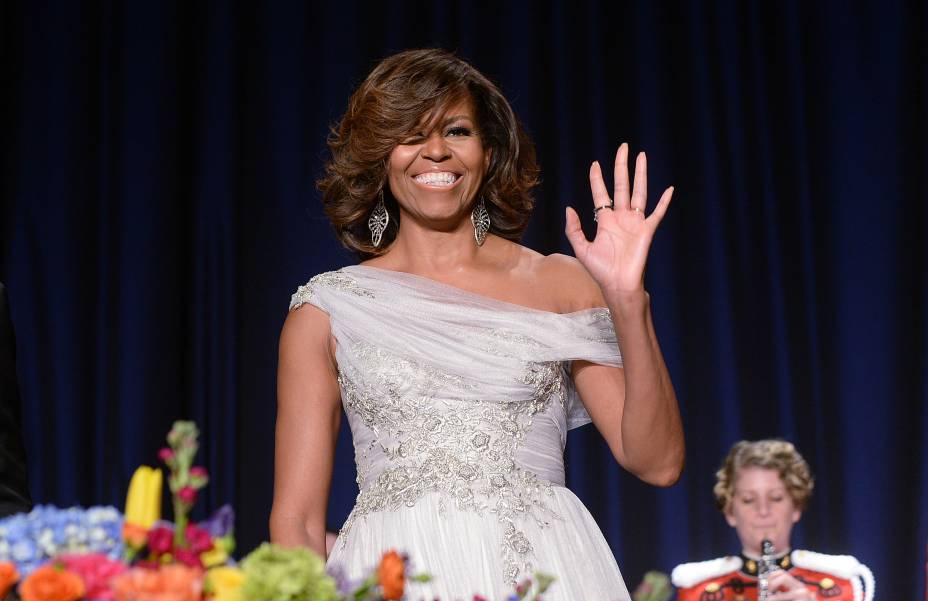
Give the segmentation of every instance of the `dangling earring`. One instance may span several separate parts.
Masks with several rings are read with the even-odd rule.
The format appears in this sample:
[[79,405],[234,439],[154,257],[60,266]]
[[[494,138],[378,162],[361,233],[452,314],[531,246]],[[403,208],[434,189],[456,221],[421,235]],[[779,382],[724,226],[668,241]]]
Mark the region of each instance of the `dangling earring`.
[[390,220],[389,214],[385,206],[383,195],[383,190],[381,189],[378,200],[368,220],[368,226],[371,232],[372,241],[373,247],[379,247],[384,232]]
[[477,246],[482,246],[485,241],[487,233],[490,227],[490,217],[486,209],[483,198],[481,198],[473,209],[471,217],[472,223],[474,227],[474,234]]

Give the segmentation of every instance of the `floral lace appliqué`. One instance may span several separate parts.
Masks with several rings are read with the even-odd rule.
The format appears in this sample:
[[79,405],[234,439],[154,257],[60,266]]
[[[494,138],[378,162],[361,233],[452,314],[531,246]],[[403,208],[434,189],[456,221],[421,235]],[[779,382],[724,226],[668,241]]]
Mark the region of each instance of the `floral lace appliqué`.
[[[342,530],[345,535],[359,518],[370,513],[414,505],[426,494],[438,493],[440,512],[450,504],[461,510],[494,515],[502,527],[501,554],[505,577],[513,584],[520,574],[532,572],[534,548],[520,527],[528,519],[543,527],[560,518],[547,500],[553,494],[551,484],[517,465],[514,459],[524,440],[534,417],[552,402],[565,403],[565,373],[560,362],[538,363],[526,362],[518,379],[532,391],[526,400],[504,402],[464,400],[454,394],[473,396],[476,384],[421,362],[398,357],[381,348],[361,342],[346,351],[357,360],[357,367],[340,367],[339,380],[346,412],[357,417],[373,433],[371,443],[356,455],[360,490],[354,510]],[[387,467],[376,474],[368,473],[375,453],[387,458]],[[415,391],[439,391],[433,396]]]
[[296,292],[292,295],[289,309],[292,310],[308,303],[318,305],[317,287],[328,287],[357,296],[374,298],[374,293],[360,285],[353,277],[341,271],[331,271],[316,275],[306,284],[299,286]]

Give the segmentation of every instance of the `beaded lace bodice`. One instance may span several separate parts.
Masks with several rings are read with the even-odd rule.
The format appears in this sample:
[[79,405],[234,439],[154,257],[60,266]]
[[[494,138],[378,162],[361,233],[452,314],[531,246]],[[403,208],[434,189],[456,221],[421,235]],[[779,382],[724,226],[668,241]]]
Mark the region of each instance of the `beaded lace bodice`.
[[530,519],[543,526],[560,517],[547,501],[552,485],[564,485],[563,452],[567,430],[590,421],[568,374],[570,360],[583,359],[617,366],[621,361],[609,312],[599,308],[564,315],[534,310],[480,296],[418,276],[357,265],[318,275],[292,295],[291,310],[308,302],[328,313],[334,338],[342,399],[352,432],[360,491],[355,508],[342,530],[344,535],[364,514],[414,505],[426,495],[436,494],[440,513],[447,507],[494,516],[502,528],[501,558],[509,580],[532,570],[532,546],[519,525]]

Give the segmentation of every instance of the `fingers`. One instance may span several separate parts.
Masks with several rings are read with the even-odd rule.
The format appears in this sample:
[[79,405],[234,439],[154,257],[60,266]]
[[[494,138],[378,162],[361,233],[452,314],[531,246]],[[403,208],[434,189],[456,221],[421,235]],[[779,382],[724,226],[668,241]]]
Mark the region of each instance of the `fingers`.
[[629,184],[627,160],[628,156],[628,143],[622,143],[617,151],[614,168],[614,196],[616,208],[626,209],[629,205]]
[[655,226],[659,225],[661,221],[664,217],[669,207],[675,187],[671,186],[665,190],[652,213],[648,218],[649,221],[654,219],[655,223]]
[[802,583],[787,572],[780,570],[776,570],[770,577],[768,582],[771,592],[768,597],[768,601],[812,601],[814,598],[808,588]]
[[643,213],[645,209],[647,201],[647,160],[644,152],[640,152],[637,157],[636,162],[634,178],[634,184],[629,208],[633,210],[637,209]]
[[[647,170],[647,155],[643,152],[637,154],[634,177],[634,185],[630,191],[627,160],[629,148],[627,143],[622,143],[616,154],[614,176],[614,207],[617,212],[628,210],[633,211],[644,220],[648,197]],[[608,195],[605,190],[601,168],[598,162],[594,162],[590,170],[590,179],[594,200],[594,207],[604,206],[609,203]],[[651,215],[646,220],[654,220],[654,226],[658,225],[665,215],[670,203],[674,190],[672,186],[665,190]]]
[[598,161],[594,161],[590,168],[589,177],[594,207],[608,206],[612,205],[612,201],[609,197],[608,192],[605,186],[600,165]]
[[565,233],[574,251],[575,256],[579,256],[585,252],[590,243],[588,242],[584,233],[583,233],[579,217],[576,212],[572,207],[566,207],[566,220]]

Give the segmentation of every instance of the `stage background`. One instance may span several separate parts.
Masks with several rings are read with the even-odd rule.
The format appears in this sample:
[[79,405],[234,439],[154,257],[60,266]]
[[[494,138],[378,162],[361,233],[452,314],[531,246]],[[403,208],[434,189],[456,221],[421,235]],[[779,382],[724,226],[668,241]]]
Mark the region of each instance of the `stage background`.
[[[434,45],[456,50],[499,83],[537,143],[544,178],[525,243],[542,252],[570,252],[563,231],[563,205],[579,207],[591,232],[587,169],[594,158],[608,165],[621,140],[649,153],[651,190],[676,185],[674,204],[654,243],[647,276],[657,328],[681,402],[688,440],[688,462],[683,480],[671,489],[651,489],[620,470],[591,426],[570,434],[569,483],[595,514],[632,587],[645,571],[737,551],[736,539],[712,505],[713,474],[727,448],[738,439],[779,436],[797,443],[818,475],[815,495],[795,535],[795,545],[830,553],[852,553],[874,569],[880,599],[924,598],[924,546],[928,533],[928,322],[928,217],[925,175],[928,171],[928,13],[924,2],[531,2],[371,3],[344,0],[336,3],[166,2],[5,2],[1,4],[0,277],[8,286],[16,330],[32,493],[36,501],[60,504],[122,503],[129,476],[138,463],[152,462],[173,419],[194,418],[203,430],[202,461],[213,474],[203,507],[234,502],[241,550],[265,540],[271,496],[277,338],[292,291],[314,274],[354,262],[334,241],[313,185],[325,156],[325,137],[352,89],[380,57],[401,49]],[[333,526],[345,518],[356,493],[350,445],[342,433],[330,513]]]

